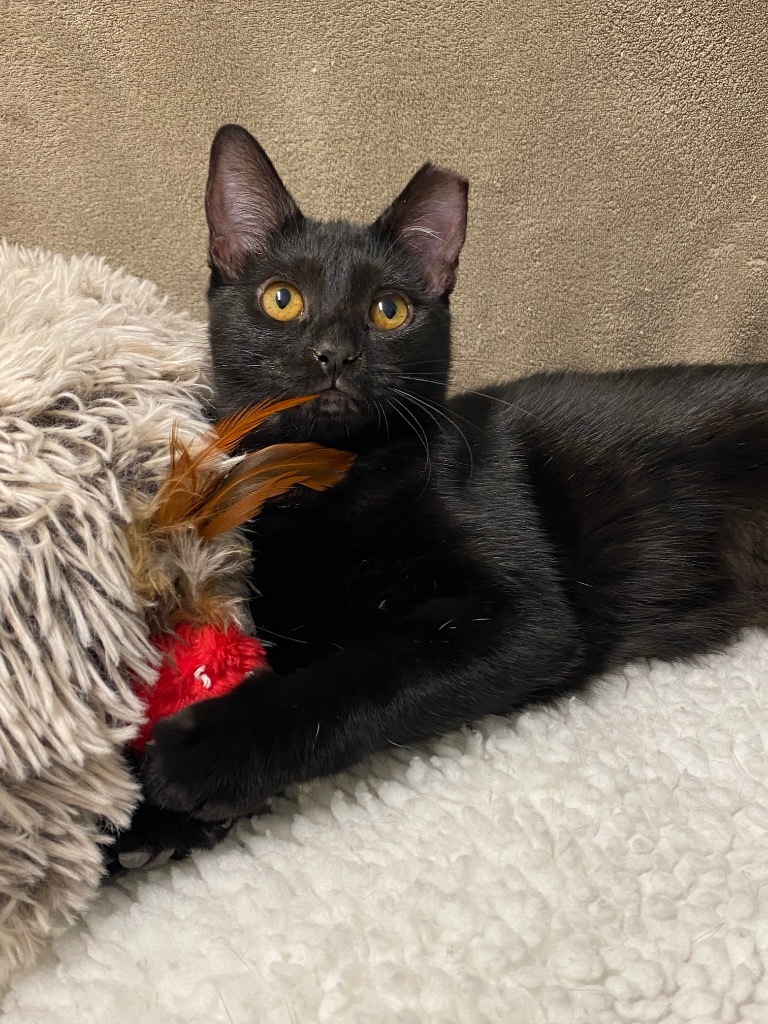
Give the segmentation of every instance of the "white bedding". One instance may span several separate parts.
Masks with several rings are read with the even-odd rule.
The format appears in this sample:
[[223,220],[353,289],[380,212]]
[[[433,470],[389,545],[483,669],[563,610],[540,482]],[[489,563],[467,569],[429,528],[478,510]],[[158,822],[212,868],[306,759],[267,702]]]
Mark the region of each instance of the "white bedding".
[[731,652],[693,666],[639,665],[603,681],[587,700],[572,699],[557,709],[529,711],[510,722],[498,719],[422,748],[394,749],[350,773],[276,804],[274,815],[242,824],[221,848],[144,875],[137,874],[104,891],[83,922],[60,938],[32,973],[17,979],[5,1004],[4,1024],[254,1024],[488,1024],[692,1022],[696,1024],[764,1024],[768,1019],[768,711],[768,638],[754,633]]

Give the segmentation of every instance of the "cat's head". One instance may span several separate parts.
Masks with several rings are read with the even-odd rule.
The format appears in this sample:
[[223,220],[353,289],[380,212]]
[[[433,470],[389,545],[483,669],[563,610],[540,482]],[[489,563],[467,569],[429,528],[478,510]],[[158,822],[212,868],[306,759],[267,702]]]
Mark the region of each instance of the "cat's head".
[[343,222],[320,222],[304,217],[263,150],[245,129],[231,124],[219,129],[212,147],[205,207],[210,231],[209,260],[212,273],[209,292],[211,345],[219,412],[228,413],[260,400],[321,392],[319,399],[281,416],[281,435],[332,443],[402,428],[409,418],[428,419],[424,406],[442,400],[449,368],[450,330],[448,306],[466,230],[467,182],[452,172],[425,164],[373,225],[359,226]]

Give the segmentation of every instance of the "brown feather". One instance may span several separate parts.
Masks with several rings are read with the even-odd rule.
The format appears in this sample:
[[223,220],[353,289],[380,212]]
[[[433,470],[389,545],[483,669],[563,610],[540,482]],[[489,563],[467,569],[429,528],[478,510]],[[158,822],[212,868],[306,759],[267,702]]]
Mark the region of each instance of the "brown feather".
[[188,522],[196,517],[198,510],[210,499],[212,492],[221,483],[221,472],[212,470],[223,456],[228,454],[269,416],[312,400],[316,396],[310,395],[277,401],[263,401],[249,409],[220,420],[201,440],[193,452],[180,438],[177,427],[173,428],[170,445],[171,461],[169,473],[157,496],[155,519],[158,527],[167,527]]
[[167,478],[159,490],[153,511],[147,523],[149,529],[162,531],[179,527],[194,527],[202,538],[208,539],[239,525],[256,514],[266,500],[300,484],[318,490],[333,486],[349,471],[354,455],[312,443],[279,444],[245,455],[234,467],[224,459],[245,438],[268,417],[276,413],[312,400],[314,395],[272,402],[268,401],[221,420],[194,446],[183,443],[175,427],[171,437],[171,464]]
[[339,482],[348,471],[354,459],[351,453],[328,448],[312,443],[275,445],[250,455],[223,479],[203,508],[199,509],[198,530],[200,536],[207,539],[240,525],[258,512],[266,500],[299,485],[318,490],[329,488]]
[[352,454],[309,443],[275,445],[237,459],[227,458],[246,437],[270,415],[312,400],[313,395],[261,404],[217,422],[199,441],[183,442],[175,426],[170,437],[170,470],[153,501],[140,512],[127,533],[134,557],[134,583],[137,594],[146,605],[147,617],[156,633],[166,630],[181,621],[229,624],[237,622],[237,600],[220,592],[215,580],[191,582],[188,571],[191,543],[193,547],[237,526],[258,513],[265,501],[300,484],[318,490],[330,487],[342,479],[355,458]]
[[306,403],[315,399],[315,394],[276,401],[268,400],[260,402],[248,409],[234,414],[217,422],[213,428],[219,440],[219,451],[229,453],[250,433],[260,425],[264,420],[277,413]]

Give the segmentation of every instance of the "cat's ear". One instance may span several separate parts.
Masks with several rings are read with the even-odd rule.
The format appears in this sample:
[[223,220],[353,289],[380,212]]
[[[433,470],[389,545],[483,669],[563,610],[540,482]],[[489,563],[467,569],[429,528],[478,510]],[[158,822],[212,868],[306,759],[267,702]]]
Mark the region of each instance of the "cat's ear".
[[459,254],[465,240],[467,217],[468,182],[453,172],[426,163],[413,177],[403,191],[375,222],[377,227],[409,249],[420,267],[431,293],[439,297],[448,297],[455,285]]
[[234,279],[243,269],[249,256],[262,254],[267,250],[270,238],[287,220],[301,217],[300,211],[265,152],[252,136],[242,126],[231,124],[219,128],[212,145],[205,203],[210,236],[209,245],[209,261],[225,278]]

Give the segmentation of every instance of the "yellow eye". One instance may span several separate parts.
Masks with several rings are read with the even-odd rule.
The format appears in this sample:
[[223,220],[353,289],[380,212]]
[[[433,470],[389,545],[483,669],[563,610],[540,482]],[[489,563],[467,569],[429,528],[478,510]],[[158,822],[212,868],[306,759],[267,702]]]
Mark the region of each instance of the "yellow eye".
[[304,301],[300,292],[294,285],[284,282],[273,282],[264,289],[261,295],[261,306],[265,313],[274,320],[286,322],[296,319],[302,312],[304,308]]
[[371,306],[369,312],[370,319],[376,327],[385,330],[391,330],[400,327],[408,318],[410,310],[407,302],[403,297],[395,293],[389,293],[378,297]]

